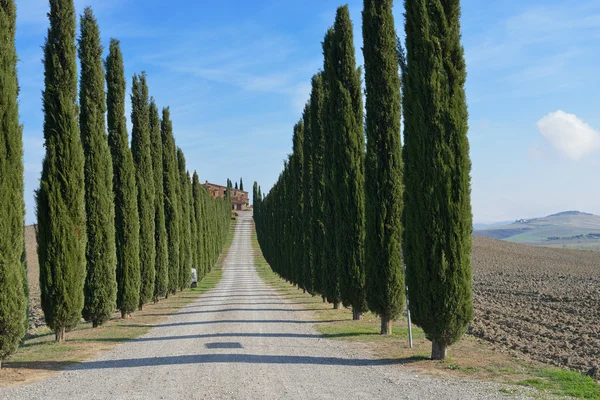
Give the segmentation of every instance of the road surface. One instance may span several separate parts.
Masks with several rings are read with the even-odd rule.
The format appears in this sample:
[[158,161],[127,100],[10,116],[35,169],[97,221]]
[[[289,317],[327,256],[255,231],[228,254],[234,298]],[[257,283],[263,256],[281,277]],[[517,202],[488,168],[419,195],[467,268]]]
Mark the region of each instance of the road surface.
[[507,396],[499,391],[503,386],[488,383],[441,380],[417,376],[391,360],[377,361],[345,342],[323,339],[314,328],[314,316],[301,305],[288,302],[260,280],[254,268],[251,241],[251,213],[241,213],[233,242],[225,261],[223,278],[217,287],[155,327],[146,335],[118,346],[95,359],[77,364],[47,380],[21,387],[0,389],[0,399],[290,399],[478,399],[515,398],[515,394]]

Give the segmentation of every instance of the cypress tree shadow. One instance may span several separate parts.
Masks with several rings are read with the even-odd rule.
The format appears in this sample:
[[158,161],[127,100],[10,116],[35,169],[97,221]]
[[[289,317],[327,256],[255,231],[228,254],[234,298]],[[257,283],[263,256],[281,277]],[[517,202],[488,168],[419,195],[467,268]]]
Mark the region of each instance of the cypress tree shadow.
[[276,355],[232,354],[199,354],[197,355],[187,355],[117,360],[93,361],[79,363],[65,362],[49,362],[7,363],[6,368],[17,368],[55,371],[65,369],[75,371],[109,369],[120,369],[159,366],[194,364],[222,363],[263,364],[290,365],[314,365],[360,367],[372,367],[398,365],[419,361],[426,358],[416,357],[396,359],[383,359],[377,360],[371,359],[328,357],[302,356]]

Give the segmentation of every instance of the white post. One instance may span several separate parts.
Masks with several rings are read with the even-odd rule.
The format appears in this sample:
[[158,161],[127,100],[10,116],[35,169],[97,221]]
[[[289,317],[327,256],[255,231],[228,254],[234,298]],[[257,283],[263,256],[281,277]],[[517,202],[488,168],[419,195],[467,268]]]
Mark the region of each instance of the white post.
[[[411,319],[409,305],[409,299],[408,288],[407,284],[405,288],[406,298],[406,307],[407,319],[408,327],[409,345],[411,349],[413,347],[412,330],[411,323]],[[403,267],[404,271],[405,283],[406,281],[406,266],[404,263]]]

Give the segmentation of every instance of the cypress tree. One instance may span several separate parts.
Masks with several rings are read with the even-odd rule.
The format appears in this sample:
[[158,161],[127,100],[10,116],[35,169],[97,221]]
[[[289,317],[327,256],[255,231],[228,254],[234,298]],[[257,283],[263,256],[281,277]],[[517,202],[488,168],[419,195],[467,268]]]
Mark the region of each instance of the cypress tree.
[[[312,77],[312,87],[310,99],[311,110],[310,114],[311,118],[312,160],[313,199],[312,210],[312,224],[313,228],[312,247],[315,291],[323,296],[326,292],[324,285],[325,281],[325,264],[326,250],[325,245],[326,241],[325,230],[325,190],[324,161],[325,157],[324,114],[324,98],[322,74],[320,73]],[[259,188],[258,194],[260,199],[262,195]]]
[[0,369],[2,361],[15,351],[26,332],[27,322],[27,300],[24,288],[24,263],[20,260],[24,250],[24,177],[22,131],[18,117],[18,102],[17,55],[15,47],[16,15],[16,7],[13,0],[0,2],[0,103],[2,107],[0,118],[0,219],[0,275]]
[[191,279],[192,258],[191,249],[191,237],[189,199],[188,191],[189,181],[187,178],[185,157],[181,148],[177,148],[177,154],[179,178],[179,199],[181,199],[179,209],[181,217],[180,220],[180,254],[179,289],[182,290],[189,287]]
[[312,130],[311,106],[309,102],[305,108],[303,115],[304,131],[303,154],[303,175],[302,186],[304,203],[303,214],[304,227],[301,227],[304,235],[303,240],[303,250],[300,252],[303,254],[304,278],[305,289],[311,294],[315,295],[314,276],[313,253],[313,233],[314,233],[312,216],[313,196],[313,181],[312,176],[313,172],[312,161],[313,154],[312,147],[313,145]]
[[115,217],[114,224],[115,228],[117,263],[116,273],[117,285],[117,307],[121,312],[122,318],[127,318],[139,305],[140,280],[139,235],[138,192],[135,177],[135,168],[132,154],[128,142],[128,135],[126,127],[125,107],[126,85],[122,55],[119,40],[111,39],[109,53],[105,63],[106,68],[108,141],[112,157],[113,167],[113,183],[115,210]]
[[172,123],[170,119],[170,111],[168,107],[162,109],[161,133],[163,149],[163,175],[164,193],[165,223],[167,232],[168,244],[168,256],[169,260],[168,271],[168,292],[175,294],[179,285],[179,265],[180,223],[179,200],[178,191],[179,183],[178,168],[175,143],[173,135]]
[[428,339],[432,341],[432,359],[445,359],[446,347],[458,341],[466,331],[473,316],[471,258],[472,217],[470,199],[470,163],[467,120],[468,116],[465,95],[466,67],[461,42],[459,0],[429,1],[426,6],[424,0],[406,0],[406,31],[407,71],[405,77],[405,113],[404,148],[406,195],[404,254],[407,266],[407,279],[411,294],[410,311],[415,323],[422,327]]
[[114,221],[115,217],[113,187],[113,170],[107,138],[105,120],[106,104],[102,50],[99,28],[91,8],[87,7],[81,17],[81,36],[79,40],[79,55],[81,67],[80,96],[80,131],[85,160],[84,168],[85,178],[85,203],[87,227],[87,236],[86,259],[87,272],[84,289],[84,307],[82,312],[84,319],[96,327],[108,321],[115,309],[117,288],[116,277],[116,257]]
[[235,184],[235,188],[237,191],[238,187],[238,182],[236,182]]
[[38,227],[37,236],[40,277],[41,301],[46,323],[55,333],[57,342],[63,342],[65,332],[75,327],[80,320],[84,302],[83,290],[86,272],[85,258],[86,236],[84,180],[84,159],[77,117],[77,71],[75,37],[76,16],[72,0],[51,0],[49,16],[50,24],[44,49],[45,87],[43,94],[45,154],[39,188],[36,194]]
[[347,5],[338,8],[334,27],[333,62],[334,68],[329,76],[330,94],[329,105],[333,139],[333,190],[336,197],[336,210],[334,214],[344,218],[338,218],[335,224],[338,254],[338,264],[340,279],[341,298],[344,304],[352,306],[353,312],[353,319],[358,320],[367,309],[365,281],[364,247],[365,233],[364,187],[364,161],[363,110],[360,71],[356,67],[352,23]]
[[159,111],[153,98],[150,101],[149,111],[150,115],[150,131],[151,151],[152,167],[154,179],[155,197],[155,241],[156,247],[155,270],[154,297],[154,301],[158,302],[159,298],[166,296],[168,283],[168,241],[165,220],[164,202],[163,165],[163,148],[161,134],[161,129]]
[[[192,182],[192,178],[188,170],[186,174],[187,178],[186,185],[187,183],[187,195],[189,215],[190,235],[190,250],[191,268],[196,269],[196,273],[198,273],[198,255],[196,250],[197,232],[196,218]],[[191,282],[191,270],[190,272],[190,284]]]
[[242,177],[240,177],[240,182],[239,189],[243,191],[244,190],[243,181]]
[[143,71],[140,76],[134,74],[131,99],[132,107],[132,141],[131,145],[133,158],[136,169],[136,179],[138,190],[138,209],[140,224],[140,287],[139,310],[143,309],[143,305],[154,299],[155,271],[156,252],[155,241],[155,195],[151,151],[148,87],[146,81],[146,75]]
[[292,244],[288,253],[290,256],[290,264],[293,270],[292,281],[297,284],[299,288],[306,289],[305,274],[304,258],[303,254],[304,250],[304,233],[305,229],[303,220],[304,206],[303,180],[304,160],[303,150],[304,148],[304,133],[305,129],[303,119],[301,119],[296,125],[294,129],[293,144],[293,154],[290,167],[291,177],[289,184],[290,190],[295,201],[288,204],[293,205],[293,218],[291,228],[292,241],[288,243]]
[[204,268],[205,260],[204,262],[203,232],[202,209],[202,187],[199,181],[199,176],[195,170],[192,179],[192,193],[193,215],[192,220],[194,228],[193,227],[194,241],[192,250],[195,254],[195,266],[197,273],[198,281],[201,281],[204,276]]
[[338,269],[339,258],[336,235],[338,233],[336,229],[338,219],[336,214],[337,206],[337,196],[334,190],[335,186],[335,147],[332,119],[335,118],[332,103],[332,87],[335,80],[334,30],[330,27],[323,42],[324,64],[323,76],[324,90],[324,108],[325,112],[324,123],[324,145],[325,150],[324,159],[324,214],[325,235],[324,286],[324,294],[328,302],[333,303],[333,308],[338,309],[341,301],[340,284]]
[[404,287],[403,266],[401,256],[403,193],[401,144],[400,139],[400,82],[398,72],[398,61],[395,44],[396,35],[392,10],[392,0],[365,0],[363,15],[363,49],[365,62],[367,151],[366,158],[366,258],[368,282],[368,304],[370,309],[381,317],[381,334],[392,334],[392,321],[400,316],[404,302]]

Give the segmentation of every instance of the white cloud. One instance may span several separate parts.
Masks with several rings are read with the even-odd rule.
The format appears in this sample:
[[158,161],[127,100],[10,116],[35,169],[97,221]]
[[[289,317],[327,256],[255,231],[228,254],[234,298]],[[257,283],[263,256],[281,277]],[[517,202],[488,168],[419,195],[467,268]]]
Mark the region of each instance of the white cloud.
[[590,154],[600,150],[600,132],[596,130],[573,114],[568,114],[561,110],[549,114],[540,120],[537,124],[538,129],[541,135],[549,141],[551,145],[571,159],[578,160]]

